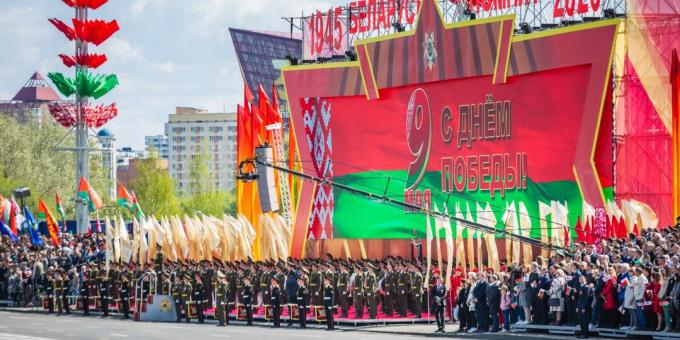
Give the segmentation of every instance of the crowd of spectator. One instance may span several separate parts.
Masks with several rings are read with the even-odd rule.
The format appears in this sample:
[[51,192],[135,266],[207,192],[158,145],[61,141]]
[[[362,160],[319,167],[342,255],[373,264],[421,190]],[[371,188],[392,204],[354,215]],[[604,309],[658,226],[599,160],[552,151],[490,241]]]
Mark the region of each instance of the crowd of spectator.
[[[461,268],[455,269],[447,299],[450,303],[450,316],[459,322],[458,331],[473,332],[510,332],[514,324],[570,325],[581,327],[581,336],[587,336],[588,330],[594,328],[613,328],[656,331],[680,331],[680,222],[674,226],[662,229],[644,229],[639,235],[631,234],[626,238],[610,238],[601,240],[598,244],[575,243],[569,250],[554,251],[549,258],[536,257],[530,265],[506,264],[499,273],[491,270],[466,272]],[[0,300],[9,300],[13,306],[36,306],[40,304],[40,288],[44,282],[46,272],[59,269],[70,278],[67,289],[77,296],[82,279],[81,264],[104,261],[106,247],[103,234],[83,235],[60,234],[61,245],[56,247],[47,242],[40,246],[34,246],[29,236],[24,235],[14,242],[4,235],[0,244]],[[384,277],[390,270],[378,271],[380,290],[383,291]],[[433,271],[432,280],[443,277],[443,273]],[[432,288],[435,280],[424,285]]]
[[455,315],[459,321],[459,331],[476,332],[510,331],[513,324],[543,324],[581,326],[581,336],[587,336],[588,330],[595,328],[613,328],[655,331],[680,331],[680,223],[670,228],[642,230],[639,236],[631,233],[627,239],[608,238],[597,244],[576,243],[570,251],[557,251],[549,259],[538,257],[529,265],[510,264],[499,273],[487,272],[468,272],[466,278],[456,274],[452,280],[455,292]]
[[103,261],[105,254],[105,245],[104,236],[99,234],[89,235],[76,235],[65,233],[59,235],[61,242],[60,246],[53,246],[50,240],[45,239],[42,246],[35,246],[28,235],[21,235],[18,241],[12,241],[8,236],[3,236],[0,245],[0,300],[9,301],[12,306],[40,306],[40,296],[42,284],[46,278],[45,275],[49,269],[56,270],[60,268],[71,277],[69,290],[76,296],[79,284],[82,280],[82,275],[79,269],[80,265],[86,263],[94,261]]

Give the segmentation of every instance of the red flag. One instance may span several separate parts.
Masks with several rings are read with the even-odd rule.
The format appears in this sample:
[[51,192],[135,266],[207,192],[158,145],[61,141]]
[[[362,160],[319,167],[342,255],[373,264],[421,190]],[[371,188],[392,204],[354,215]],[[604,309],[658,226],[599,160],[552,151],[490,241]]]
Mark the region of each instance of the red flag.
[[246,110],[249,111],[250,111],[250,105],[254,99],[254,97],[248,86],[249,85],[244,84],[244,101],[243,105]]
[[570,238],[571,238],[568,226],[564,226],[563,228],[564,232],[565,246],[565,248],[569,248],[570,246]]
[[593,230],[592,222],[592,218],[588,218],[585,225],[584,230],[586,238],[586,242],[589,244],[593,244],[595,242],[595,238]]
[[12,232],[16,237],[18,234],[16,222],[16,212],[17,214],[16,203],[15,205],[14,200],[13,198],[11,206],[10,204],[10,210],[9,225]]
[[580,217],[578,217],[577,220],[575,227],[575,230],[577,234],[577,241],[581,242],[585,242],[586,240],[586,235],[582,226],[581,223]]
[[264,115],[264,120],[265,126],[270,124],[271,123],[269,115],[269,99],[266,93],[261,84],[258,86],[259,98],[259,110],[260,114]]

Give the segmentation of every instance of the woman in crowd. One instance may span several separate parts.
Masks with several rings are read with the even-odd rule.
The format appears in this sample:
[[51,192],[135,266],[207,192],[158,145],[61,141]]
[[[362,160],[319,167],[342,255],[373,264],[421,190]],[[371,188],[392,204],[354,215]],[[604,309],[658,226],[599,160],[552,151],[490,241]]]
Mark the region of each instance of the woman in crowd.
[[477,275],[473,272],[468,273],[468,278],[470,281],[467,298],[468,314],[468,328],[467,333],[473,333],[477,330],[478,322],[477,324],[476,311],[475,300],[473,292],[474,288],[477,283]]
[[466,332],[470,324],[469,316],[469,312],[468,308],[467,299],[470,288],[470,286],[467,280],[462,280],[459,289],[457,297],[456,302],[458,309],[459,328],[458,329],[459,332]]
[[604,283],[602,290],[603,307],[602,322],[600,323],[600,327],[607,328],[612,328],[616,327],[617,311],[616,313],[617,305],[615,293],[616,291],[616,272],[613,267],[609,267],[606,274],[603,279]]
[[551,286],[549,292],[549,298],[550,312],[555,312],[556,315],[554,325],[560,325],[562,320],[562,315],[564,311],[565,306],[564,295],[564,290],[566,283],[565,275],[563,269],[555,269],[555,277],[552,281]]
[[636,306],[635,293],[634,291],[637,280],[633,267],[628,269],[629,276],[628,280],[623,283],[625,290],[625,295],[623,305],[624,311],[628,313],[628,317],[629,321],[628,326],[622,326],[622,329],[634,329],[637,327]]
[[663,311],[660,305],[659,293],[663,282],[663,278],[661,273],[656,272],[651,275],[652,279],[650,283],[647,288],[651,299],[651,309],[655,316],[657,322],[656,331],[661,331],[663,323]]
[[513,293],[509,290],[507,286],[503,285],[500,289],[501,294],[501,298],[500,307],[502,311],[503,315],[503,319],[504,323],[501,332],[510,332],[511,315],[512,309],[511,305],[513,300]]
[[517,295],[519,308],[518,313],[521,315],[519,323],[524,324],[529,322],[531,315],[531,306],[527,297],[528,293],[527,287],[529,282],[529,278],[530,266],[522,266],[522,275],[516,286]]

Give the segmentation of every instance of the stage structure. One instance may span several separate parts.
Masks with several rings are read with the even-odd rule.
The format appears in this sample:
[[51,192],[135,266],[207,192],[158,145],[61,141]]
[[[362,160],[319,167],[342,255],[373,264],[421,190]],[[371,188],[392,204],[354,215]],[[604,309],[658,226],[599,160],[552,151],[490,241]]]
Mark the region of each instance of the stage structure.
[[[119,114],[115,103],[108,105],[90,105],[90,98],[97,100],[102,97],[118,85],[117,75],[111,74],[93,74],[89,70],[97,68],[107,61],[106,55],[89,53],[89,44],[98,46],[110,38],[119,28],[116,19],[109,22],[97,19],[90,19],[88,15],[90,10],[95,10],[108,2],[108,0],[64,0],[64,3],[75,10],[75,16],[72,20],[72,26],[56,18],[48,19],[70,41],[75,41],[75,55],[58,54],[64,65],[69,68],[74,67],[75,73],[73,79],[61,73],[54,72],[47,74],[59,91],[66,97],[75,96],[74,104],[62,103],[56,103],[49,105],[50,113],[57,123],[75,133],[76,144],[75,148],[57,148],[61,151],[76,151],[76,171],[75,186],[76,192],[80,191],[79,187],[82,180],[89,178],[89,153],[102,150],[90,148],[88,142],[90,130],[99,128]],[[77,233],[86,233],[90,224],[88,202],[83,199],[76,199]],[[97,136],[97,132],[93,131],[92,136]]]
[[[596,243],[605,237],[624,237],[643,228],[665,227],[673,219],[671,193],[677,196],[671,148],[671,104],[670,80],[671,52],[678,40],[670,37],[679,28],[677,9],[664,1],[591,1],[557,2],[507,2],[509,7],[485,10],[480,2],[426,0],[422,1],[359,1],[308,17],[307,27],[287,17],[288,22],[303,31],[303,64],[283,68],[283,79],[292,121],[288,166],[275,165],[280,177],[297,171],[304,180],[295,186],[291,257],[318,256],[329,252],[339,256],[365,257],[408,254],[409,246],[426,241],[429,259],[432,242],[451,259],[454,242],[457,262],[467,256],[479,266],[488,257],[517,261],[523,252],[525,260],[549,249],[565,249],[577,241]],[[643,133],[656,154],[631,151]],[[641,182],[642,175],[655,172],[668,178],[651,184]],[[633,170],[633,159],[644,159],[655,166]],[[631,114],[642,103],[654,109]],[[642,42],[644,50],[627,49]]]
[[[416,17],[423,0],[365,0],[361,1],[350,1],[345,5],[327,9],[319,9],[315,12],[297,17],[282,17],[290,26],[291,32],[302,36],[303,54],[303,62],[323,62],[349,60],[355,60],[355,43],[365,39],[379,37],[395,33],[411,31],[414,27]],[[627,0],[437,0],[445,24],[455,23],[478,19],[485,19],[507,15],[515,15],[514,28],[518,35],[586,22],[625,16],[627,9]]]

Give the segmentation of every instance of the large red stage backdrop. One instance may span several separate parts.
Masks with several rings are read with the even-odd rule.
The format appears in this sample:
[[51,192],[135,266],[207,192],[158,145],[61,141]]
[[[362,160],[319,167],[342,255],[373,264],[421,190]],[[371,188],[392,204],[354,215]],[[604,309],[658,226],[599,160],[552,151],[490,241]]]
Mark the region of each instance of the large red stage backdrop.
[[[467,216],[477,221],[477,207],[489,204],[495,215],[497,228],[504,229],[511,213],[531,216],[531,236],[540,238],[541,216],[551,221],[566,213],[570,225],[574,227],[584,205],[603,206],[611,196],[611,107],[608,103],[610,65],[618,20],[608,20],[514,37],[514,17],[510,16],[444,25],[434,0],[423,1],[415,30],[360,42],[355,46],[359,61],[294,67],[284,70],[284,78],[304,171],[374,193]],[[303,183],[295,229],[310,226],[309,238],[402,238],[423,237],[425,233],[425,216],[324,186]],[[552,215],[542,211],[541,207],[554,207]]]

